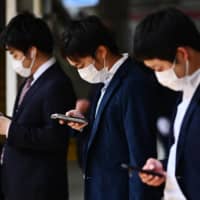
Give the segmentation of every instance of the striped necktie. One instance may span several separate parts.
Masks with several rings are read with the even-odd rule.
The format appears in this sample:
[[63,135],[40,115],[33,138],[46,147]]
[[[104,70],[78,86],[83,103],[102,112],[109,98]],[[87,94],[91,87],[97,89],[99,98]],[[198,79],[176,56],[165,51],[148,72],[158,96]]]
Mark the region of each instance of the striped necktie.
[[26,94],[30,88],[31,86],[31,84],[33,80],[33,76],[30,76],[26,81],[26,82],[21,92],[18,103],[18,108],[20,106]]

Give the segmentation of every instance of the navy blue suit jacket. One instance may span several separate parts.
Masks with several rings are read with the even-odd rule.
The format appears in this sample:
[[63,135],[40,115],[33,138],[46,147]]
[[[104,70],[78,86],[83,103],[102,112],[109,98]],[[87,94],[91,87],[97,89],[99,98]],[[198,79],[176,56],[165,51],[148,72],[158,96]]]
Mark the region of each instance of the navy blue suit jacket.
[[[85,182],[85,200],[123,200],[155,200],[160,198],[156,188],[147,186],[141,182],[137,172],[133,172],[131,177],[128,176],[128,172],[120,167],[121,163],[126,163],[142,167],[147,159],[150,157],[156,157],[156,114],[156,86],[149,80],[149,76],[140,68],[139,64],[134,62],[129,58],[118,70],[112,80],[105,93],[100,105],[96,118],[94,117],[96,108],[96,104],[98,100],[98,93],[92,105],[88,130],[87,130],[87,142],[84,150],[85,154],[84,160]],[[97,88],[97,94],[99,91]]]
[[[199,178],[200,180],[200,158],[198,154],[200,150],[200,133],[199,129],[200,125],[200,85],[199,85],[193,97],[184,117],[180,131],[179,139],[177,148],[176,163],[176,174],[177,180],[182,191],[188,200],[200,200]],[[173,138],[171,141],[173,142]]]
[[65,126],[60,126],[58,122],[49,118],[52,113],[65,113],[65,111],[73,108],[75,103],[75,97],[71,82],[56,63],[40,76],[28,91],[20,107],[17,110],[17,107],[20,91],[17,98],[13,115],[13,117],[4,151],[4,156],[2,174],[2,179],[3,191],[6,200],[56,200],[54,199],[64,200],[68,200],[67,182],[66,159],[67,146],[69,134],[69,129]]

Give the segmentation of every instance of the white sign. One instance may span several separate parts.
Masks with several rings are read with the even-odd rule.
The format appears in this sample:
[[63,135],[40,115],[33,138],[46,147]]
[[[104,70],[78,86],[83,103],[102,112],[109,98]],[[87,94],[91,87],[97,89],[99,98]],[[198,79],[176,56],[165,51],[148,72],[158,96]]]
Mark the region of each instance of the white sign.
[[94,6],[98,4],[99,2],[99,0],[63,0],[63,4],[67,7],[85,7]]

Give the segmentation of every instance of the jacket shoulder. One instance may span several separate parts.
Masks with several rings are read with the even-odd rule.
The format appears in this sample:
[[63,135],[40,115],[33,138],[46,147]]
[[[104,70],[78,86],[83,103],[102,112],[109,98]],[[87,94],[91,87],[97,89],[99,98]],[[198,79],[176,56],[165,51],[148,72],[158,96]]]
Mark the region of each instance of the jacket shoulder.
[[151,85],[158,86],[158,84],[156,80],[155,76],[152,70],[149,69],[143,64],[134,60],[135,59],[128,59],[124,64],[125,70],[123,82],[124,82],[124,85],[128,87],[132,85],[133,87],[145,85],[148,87],[153,86]]

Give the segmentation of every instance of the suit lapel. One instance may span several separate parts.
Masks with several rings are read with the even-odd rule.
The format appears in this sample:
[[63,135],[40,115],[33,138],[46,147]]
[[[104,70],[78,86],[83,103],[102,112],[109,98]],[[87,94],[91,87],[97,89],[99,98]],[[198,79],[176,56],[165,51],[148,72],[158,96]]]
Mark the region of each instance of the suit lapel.
[[[88,143],[87,150],[88,151],[94,139],[97,132],[100,121],[104,110],[105,110],[106,106],[111,98],[115,92],[119,87],[122,79],[125,75],[128,69],[128,64],[126,64],[129,59],[128,59],[118,70],[111,81],[103,97],[99,106],[97,115],[96,116],[95,120],[92,121],[93,123],[90,136]],[[95,108],[92,114],[95,115],[96,107]]]
[[[32,97],[36,94],[37,94],[38,89],[47,81],[49,80],[45,78],[48,77],[49,72],[53,69],[53,66],[52,66],[39,77],[27,92],[21,104],[17,110],[17,112],[15,112],[14,118],[16,119],[22,111],[23,110],[25,106]],[[17,99],[15,104],[15,108],[17,108],[18,104],[19,97],[21,92],[20,92]]]
[[[35,93],[36,95],[38,87],[41,86],[40,83],[42,79],[38,80],[31,86],[31,87],[27,92],[21,104],[17,110],[17,112],[15,114],[14,118],[16,119],[25,107],[26,103],[27,105],[28,100],[30,100]],[[18,100],[17,103],[18,105]],[[17,104],[16,107],[18,106]]]
[[188,127],[189,122],[190,124],[190,120],[195,109],[198,105],[198,103],[200,100],[200,85],[199,85],[193,97],[184,117],[180,131],[179,139],[177,149],[176,162],[176,166],[178,166],[178,163],[180,159],[181,153],[183,149],[185,140],[186,137],[189,132]]
[[93,122],[95,118],[96,108],[99,98],[101,94],[101,90],[104,85],[105,84],[102,83],[98,84],[98,85],[94,87],[95,93],[93,94],[94,96],[94,98],[92,98],[92,102],[93,102],[91,107],[90,114],[90,121]]
[[172,114],[171,121],[170,131],[169,142],[169,150],[170,148],[174,143],[175,141],[174,134],[174,124],[176,116],[178,106],[181,102],[183,94],[181,92],[178,98],[176,103],[176,107]]
[[12,116],[13,117],[15,117],[16,112],[17,114],[18,108],[18,103],[20,96],[21,93],[24,86],[26,82],[26,79],[20,86],[19,90],[18,91],[14,105]]

